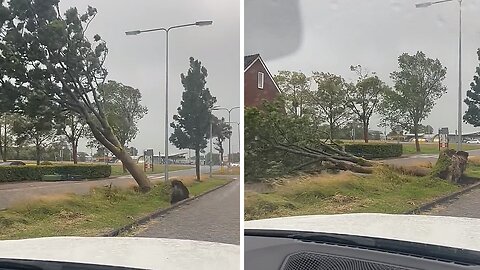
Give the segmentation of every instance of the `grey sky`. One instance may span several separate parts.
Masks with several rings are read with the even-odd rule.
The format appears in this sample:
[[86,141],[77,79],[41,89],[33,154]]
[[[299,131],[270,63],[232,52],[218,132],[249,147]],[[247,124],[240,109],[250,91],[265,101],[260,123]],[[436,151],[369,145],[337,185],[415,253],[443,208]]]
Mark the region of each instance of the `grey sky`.
[[[397,57],[404,52],[412,54],[419,50],[424,51],[429,58],[438,58],[447,69],[447,76],[444,82],[449,90],[438,102],[430,117],[423,122],[431,125],[436,129],[448,126],[453,133],[457,126],[458,68],[458,1],[449,2],[419,9],[415,8],[415,4],[423,1],[403,0],[303,0],[298,1],[286,0],[264,1],[246,0],[245,13],[245,54],[259,53],[264,57],[270,70],[274,75],[279,70],[300,70],[310,75],[312,71],[322,71],[335,73],[343,76],[347,79],[355,79],[354,75],[349,69],[350,65],[360,64],[369,70],[377,72],[379,76],[390,84],[389,73],[397,68]],[[478,61],[476,52],[480,45],[480,25],[477,18],[480,13],[480,0],[463,0],[463,26],[462,63],[463,98],[472,81]],[[480,130],[468,124],[463,124],[463,132]],[[378,118],[372,123],[371,128],[377,129]],[[462,111],[466,110],[465,103]]]
[[[240,105],[240,4],[238,0],[198,0],[192,1],[186,0],[164,1],[147,0],[141,1],[97,0],[60,0],[63,11],[72,6],[76,6],[81,13],[90,5],[98,9],[98,14],[89,29],[90,36],[98,32],[106,41],[110,52],[106,63],[109,73],[109,79],[140,89],[143,99],[142,103],[148,107],[149,113],[139,123],[140,132],[130,145],[137,147],[139,151],[149,148],[154,148],[155,153],[164,152],[165,70],[165,32],[146,33],[136,36],[125,36],[124,32],[130,30],[158,28],[204,20],[214,20],[213,26],[191,27],[172,30],[169,35],[170,47],[169,64],[169,114],[171,119],[180,103],[183,88],[180,81],[180,73],[186,73],[189,66],[188,60],[190,56],[200,60],[208,71],[207,85],[213,95],[217,97],[217,105],[229,108]],[[232,152],[238,152],[238,137],[237,126],[233,124]],[[239,122],[240,110],[234,110],[231,115],[233,121]],[[228,118],[226,111],[216,111],[216,116]],[[176,153],[180,151],[171,145],[168,153]],[[82,145],[80,150],[90,152]],[[228,150],[228,143],[223,146]]]

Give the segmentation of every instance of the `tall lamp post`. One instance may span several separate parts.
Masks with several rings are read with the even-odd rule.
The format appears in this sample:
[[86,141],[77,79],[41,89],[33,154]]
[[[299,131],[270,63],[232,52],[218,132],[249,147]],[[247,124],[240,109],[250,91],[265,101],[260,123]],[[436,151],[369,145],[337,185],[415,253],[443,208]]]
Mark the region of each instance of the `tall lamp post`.
[[240,134],[240,123],[238,122],[228,122],[226,123],[233,124],[237,124],[238,137],[239,153],[240,155],[241,148],[240,150],[241,145],[240,138],[241,137]]
[[[461,77],[462,59],[461,55],[462,55],[462,11],[462,0],[457,0],[459,3],[459,50],[458,54],[459,58],[459,66],[458,73],[459,71],[458,80],[458,112],[457,124],[458,134],[457,151],[460,151],[462,148],[462,94],[461,87],[462,81]],[[426,2],[416,4],[416,8],[424,8],[429,7],[436,4],[440,4],[446,2],[451,2],[456,0],[440,0],[442,1]]]
[[[238,106],[236,106],[229,109],[228,108],[220,107],[216,108],[216,110],[226,110],[228,113],[228,123],[231,123],[231,111],[235,109],[240,109],[240,107]],[[231,162],[231,141],[230,137],[228,138],[229,142],[229,146],[228,159],[229,166]]]
[[167,28],[159,28],[144,30],[140,30],[128,31],[124,33],[127,35],[137,35],[142,33],[160,31],[164,31],[166,34],[166,44],[165,65],[166,69],[165,86],[165,127],[165,163],[164,176],[166,183],[168,180],[168,123],[169,119],[168,114],[168,66],[169,68],[168,61],[168,44],[169,44],[168,40],[169,34],[168,36],[170,30],[180,28],[192,26],[205,26],[210,25],[214,22],[210,20],[206,21],[198,21],[194,23],[184,24],[179,25],[171,26]]

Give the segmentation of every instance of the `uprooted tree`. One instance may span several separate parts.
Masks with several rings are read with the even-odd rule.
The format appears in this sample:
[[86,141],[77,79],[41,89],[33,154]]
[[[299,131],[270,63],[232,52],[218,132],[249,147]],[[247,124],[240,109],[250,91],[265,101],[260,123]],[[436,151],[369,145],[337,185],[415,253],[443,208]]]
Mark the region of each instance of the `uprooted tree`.
[[146,175],[134,162],[116,136],[108,122],[104,106],[105,102],[103,94],[99,88],[106,81],[107,73],[104,63],[108,53],[106,43],[98,34],[93,36],[93,41],[89,40],[86,35],[87,28],[97,14],[97,10],[90,6],[85,14],[79,14],[76,8],[70,8],[63,15],[60,9],[58,0],[12,0],[7,3],[2,2],[1,22],[3,23],[2,44],[9,52],[16,61],[20,61],[27,71],[25,76],[19,76],[19,72],[8,75],[26,92],[33,92],[42,93],[63,109],[81,117],[88,125],[94,137],[117,157],[121,160],[138,184],[141,191],[147,191],[151,189],[151,184]]
[[344,151],[338,145],[325,143],[317,125],[306,116],[293,116],[285,114],[282,105],[282,100],[269,103],[265,103],[262,109],[252,108],[245,108],[244,116],[245,126],[244,132],[245,144],[244,150],[245,156],[245,176],[248,180],[275,176],[310,167],[316,170],[330,169],[339,170],[347,170],[362,173],[372,173],[374,162],[355,156]]

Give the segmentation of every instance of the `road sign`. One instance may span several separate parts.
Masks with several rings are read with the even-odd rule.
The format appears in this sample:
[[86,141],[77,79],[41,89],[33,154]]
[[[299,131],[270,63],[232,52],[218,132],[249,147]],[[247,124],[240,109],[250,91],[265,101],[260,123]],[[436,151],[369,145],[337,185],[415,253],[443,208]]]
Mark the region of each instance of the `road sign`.
[[152,173],[153,171],[153,159],[154,155],[153,153],[153,149],[148,149],[144,151],[144,171],[148,170],[147,169],[147,168],[151,168]]
[[448,128],[442,128],[440,129],[439,130],[439,150],[445,149],[449,147],[448,132]]

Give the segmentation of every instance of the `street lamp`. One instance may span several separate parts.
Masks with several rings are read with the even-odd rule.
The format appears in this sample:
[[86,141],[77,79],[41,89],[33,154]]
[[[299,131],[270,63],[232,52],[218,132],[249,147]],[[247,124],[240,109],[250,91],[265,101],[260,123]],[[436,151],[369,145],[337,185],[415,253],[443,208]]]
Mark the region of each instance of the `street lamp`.
[[240,137],[240,123],[238,122],[227,122],[230,124],[237,124],[238,136],[239,153],[239,155],[241,150],[240,148],[241,146]]
[[214,22],[210,20],[204,21],[198,21],[194,23],[185,24],[172,26],[167,28],[159,28],[144,30],[137,30],[124,32],[127,36],[136,35],[143,33],[149,32],[160,31],[164,31],[166,34],[166,52],[165,57],[166,61],[165,64],[166,68],[165,89],[165,99],[166,97],[165,104],[165,166],[164,177],[166,182],[168,182],[168,125],[169,118],[168,115],[168,46],[169,42],[168,41],[168,37],[169,31],[173,29],[186,27],[193,26],[206,26],[210,25]]
[[[459,67],[458,72],[459,70],[458,83],[458,116],[457,120],[458,130],[458,134],[457,151],[460,151],[462,148],[462,95],[461,86],[462,82],[461,75],[462,60],[461,56],[462,40],[462,9],[461,11],[462,0],[458,0],[459,4]],[[416,4],[416,8],[424,8],[429,7],[433,5],[442,3],[447,2],[451,2],[455,0],[440,0],[442,1],[427,2]]]
[[[235,109],[240,109],[240,107],[238,106],[237,106],[230,108],[230,109],[222,107],[217,107],[216,110],[226,110],[228,113],[228,123],[232,122],[231,121],[231,111]],[[231,160],[231,142],[230,137],[228,138],[229,140],[229,147],[228,162],[230,166]]]

